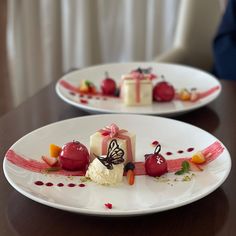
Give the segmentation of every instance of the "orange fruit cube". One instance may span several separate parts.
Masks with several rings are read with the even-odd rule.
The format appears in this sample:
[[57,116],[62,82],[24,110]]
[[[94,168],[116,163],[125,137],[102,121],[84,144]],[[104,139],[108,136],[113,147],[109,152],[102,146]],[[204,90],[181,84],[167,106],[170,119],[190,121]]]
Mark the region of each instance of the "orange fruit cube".
[[56,159],[58,157],[61,151],[61,147],[54,144],[50,144],[49,152],[51,157],[55,157]]
[[191,93],[186,89],[182,89],[184,90],[181,90],[179,94],[179,98],[184,101],[189,101],[191,97]]
[[206,159],[202,153],[203,152],[198,152],[196,153],[192,156],[191,161],[192,162],[196,164],[201,164],[205,162],[206,160]]

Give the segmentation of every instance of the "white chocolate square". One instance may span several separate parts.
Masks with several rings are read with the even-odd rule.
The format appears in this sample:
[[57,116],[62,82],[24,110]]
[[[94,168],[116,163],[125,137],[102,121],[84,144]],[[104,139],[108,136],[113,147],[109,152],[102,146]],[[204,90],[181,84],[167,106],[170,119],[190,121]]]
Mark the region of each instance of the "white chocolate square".
[[[94,155],[101,156],[102,154],[102,141],[104,137],[100,132],[97,132],[90,136],[90,155],[91,161],[97,157]],[[125,164],[128,160],[127,153],[127,141],[123,139],[117,138],[112,138],[108,141],[107,148],[112,139],[116,139],[118,144],[120,148],[124,150],[124,156]],[[121,135],[124,135],[129,136],[131,141],[131,147],[133,159],[132,161],[135,161],[135,149],[136,135],[128,132],[126,132]]]
[[152,103],[153,98],[152,93],[153,86],[151,81],[147,79],[139,81],[140,85],[140,89],[139,94],[140,94],[140,98],[139,102],[137,101],[136,86],[136,81],[132,79],[126,79],[126,77],[123,77],[122,90],[122,98],[125,105],[130,106],[134,106],[151,105]]

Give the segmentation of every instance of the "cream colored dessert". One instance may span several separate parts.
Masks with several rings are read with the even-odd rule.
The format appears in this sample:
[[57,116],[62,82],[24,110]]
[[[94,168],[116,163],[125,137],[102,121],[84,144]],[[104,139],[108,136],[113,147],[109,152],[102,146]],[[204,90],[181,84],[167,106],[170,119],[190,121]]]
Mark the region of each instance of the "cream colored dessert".
[[125,105],[130,106],[141,106],[148,105],[152,104],[152,91],[153,87],[152,82],[149,78],[144,75],[143,79],[137,80],[132,77],[132,75],[124,75],[122,77],[121,96]]
[[98,158],[95,158],[89,166],[88,171],[87,169],[86,176],[88,177],[93,181],[99,184],[106,185],[114,185],[119,183],[122,182],[123,179],[124,165],[123,163],[117,165],[113,165],[113,169],[109,169],[104,165],[102,163]]
[[131,161],[135,161],[135,149],[136,135],[120,128],[114,124],[110,124],[112,125],[105,127],[102,129],[96,132],[90,136],[90,156],[91,160],[95,159],[96,157],[97,156],[106,155],[107,151],[107,149],[112,139],[118,140],[117,141],[117,142],[120,148],[124,150],[124,157],[125,163]]

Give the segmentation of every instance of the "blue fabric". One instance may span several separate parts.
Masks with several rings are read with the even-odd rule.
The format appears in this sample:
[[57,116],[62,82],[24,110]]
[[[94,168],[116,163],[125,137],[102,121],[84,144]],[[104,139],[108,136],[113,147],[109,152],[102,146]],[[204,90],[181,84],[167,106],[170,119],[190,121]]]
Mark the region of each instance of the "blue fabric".
[[225,79],[236,80],[236,0],[228,0],[227,8],[219,26],[216,36],[213,43],[214,59],[214,71],[215,75],[221,79]]

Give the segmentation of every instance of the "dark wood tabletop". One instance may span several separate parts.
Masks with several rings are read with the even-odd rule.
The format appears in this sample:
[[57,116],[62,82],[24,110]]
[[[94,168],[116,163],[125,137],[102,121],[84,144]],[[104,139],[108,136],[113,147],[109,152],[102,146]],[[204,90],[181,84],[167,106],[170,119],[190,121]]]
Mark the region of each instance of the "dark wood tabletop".
[[[224,143],[231,155],[232,161],[232,169],[228,178],[217,190],[202,199],[188,205],[171,210],[154,214],[132,217],[115,217],[111,218],[88,216],[72,213],[52,208],[33,201],[22,195],[10,186],[4,176],[2,168],[0,172],[1,176],[0,181],[0,236],[22,235],[26,236],[49,235],[53,236],[68,235],[137,235],[158,235],[162,236],[179,235],[207,236],[216,235],[236,235],[236,168],[234,164],[234,158],[236,154],[236,81],[222,81],[223,90],[220,96],[209,105],[184,115],[178,116],[173,118],[195,125],[211,133]],[[5,153],[12,144],[24,135],[33,130],[50,123],[69,118],[90,114],[65,103],[57,97],[54,89],[55,83],[52,83],[37,94],[15,109],[0,118],[0,133],[1,157],[3,161]]]

